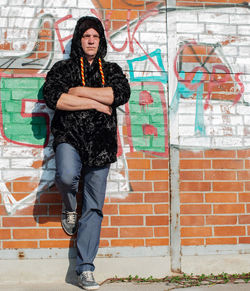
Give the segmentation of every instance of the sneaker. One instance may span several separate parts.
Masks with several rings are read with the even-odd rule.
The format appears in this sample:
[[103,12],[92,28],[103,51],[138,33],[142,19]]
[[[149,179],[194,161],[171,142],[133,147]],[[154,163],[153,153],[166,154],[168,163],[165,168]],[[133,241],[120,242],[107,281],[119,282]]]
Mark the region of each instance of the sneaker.
[[75,234],[77,230],[77,213],[75,212],[63,211],[61,215],[61,222],[63,230],[69,235],[71,236]]
[[78,277],[78,282],[81,287],[86,290],[96,290],[100,287],[98,283],[96,283],[94,278],[93,273],[92,271],[83,271]]

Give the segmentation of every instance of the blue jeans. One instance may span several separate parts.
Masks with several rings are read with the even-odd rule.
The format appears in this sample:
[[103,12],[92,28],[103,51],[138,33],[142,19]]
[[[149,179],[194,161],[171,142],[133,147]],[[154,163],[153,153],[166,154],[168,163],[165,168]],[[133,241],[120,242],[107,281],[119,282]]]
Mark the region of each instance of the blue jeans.
[[109,164],[102,167],[83,167],[79,154],[74,147],[66,143],[62,143],[57,146],[55,155],[56,165],[56,172],[55,183],[62,196],[62,200],[65,208],[68,211],[76,211],[77,203],[76,195],[78,191],[79,180],[83,169],[83,192],[82,215],[78,222],[77,243],[77,253],[76,270],[77,274],[81,274],[82,272],[87,270],[94,271],[95,267],[93,263],[97,253],[99,245],[101,225],[103,217],[102,209],[103,207],[105,197],[107,178],[110,166]]

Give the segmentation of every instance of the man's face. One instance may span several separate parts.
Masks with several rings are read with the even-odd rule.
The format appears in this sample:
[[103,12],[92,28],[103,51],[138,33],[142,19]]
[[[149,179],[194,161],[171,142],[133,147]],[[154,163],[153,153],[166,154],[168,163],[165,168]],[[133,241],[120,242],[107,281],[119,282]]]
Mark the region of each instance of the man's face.
[[91,28],[84,32],[82,38],[81,37],[81,42],[82,48],[88,60],[89,61],[93,60],[97,53],[100,41],[99,35],[97,31],[95,29]]

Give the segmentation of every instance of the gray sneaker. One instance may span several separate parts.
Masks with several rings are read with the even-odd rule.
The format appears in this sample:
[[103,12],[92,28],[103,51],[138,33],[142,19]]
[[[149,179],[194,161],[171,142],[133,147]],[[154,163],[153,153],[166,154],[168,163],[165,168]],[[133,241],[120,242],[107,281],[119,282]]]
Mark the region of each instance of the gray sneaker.
[[93,273],[92,271],[83,271],[78,277],[78,282],[81,287],[86,290],[96,290],[100,287],[98,283],[96,283],[94,278]]
[[61,215],[61,222],[63,230],[69,235],[71,236],[75,234],[77,230],[77,213],[75,212],[63,211]]

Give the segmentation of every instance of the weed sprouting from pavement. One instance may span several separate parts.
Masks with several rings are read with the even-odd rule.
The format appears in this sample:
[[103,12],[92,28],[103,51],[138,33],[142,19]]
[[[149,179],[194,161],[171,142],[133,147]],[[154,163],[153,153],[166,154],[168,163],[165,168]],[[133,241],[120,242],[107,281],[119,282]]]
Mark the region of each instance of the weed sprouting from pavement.
[[107,279],[100,284],[102,285],[108,283],[122,282],[145,283],[165,283],[174,289],[175,287],[182,288],[204,285],[208,285],[223,284],[232,283],[236,284],[241,283],[248,283],[250,280],[250,273],[232,274],[224,273],[215,275],[211,273],[210,275],[201,274],[201,275],[186,274],[184,273],[179,275],[173,276],[167,276],[163,278],[154,278],[152,275],[146,278],[142,277],[129,275],[128,277],[120,278],[116,277]]

